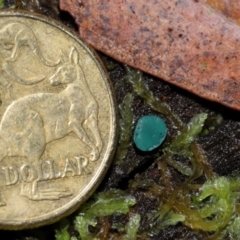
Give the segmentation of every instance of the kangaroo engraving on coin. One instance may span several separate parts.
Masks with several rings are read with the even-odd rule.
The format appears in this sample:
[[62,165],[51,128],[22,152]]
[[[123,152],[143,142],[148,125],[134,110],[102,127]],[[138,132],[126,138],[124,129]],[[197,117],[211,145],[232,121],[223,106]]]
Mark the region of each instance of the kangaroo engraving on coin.
[[7,11],[0,14],[0,62],[1,66],[0,87],[0,186],[0,227],[7,229],[21,229],[51,223],[75,210],[98,186],[108,167],[113,154],[116,142],[116,117],[114,99],[107,77],[99,61],[93,52],[73,33],[56,22],[31,14]]
[[15,61],[17,58],[20,50],[22,46],[28,46],[39,59],[44,64],[48,66],[55,66],[58,64],[56,63],[52,63],[44,58],[39,48],[37,41],[37,39],[34,33],[31,29],[31,28],[26,25],[22,23],[14,22],[10,22],[12,23],[7,23],[0,31],[0,42],[3,48],[7,50],[12,50],[11,55],[8,59],[5,60],[10,61]]

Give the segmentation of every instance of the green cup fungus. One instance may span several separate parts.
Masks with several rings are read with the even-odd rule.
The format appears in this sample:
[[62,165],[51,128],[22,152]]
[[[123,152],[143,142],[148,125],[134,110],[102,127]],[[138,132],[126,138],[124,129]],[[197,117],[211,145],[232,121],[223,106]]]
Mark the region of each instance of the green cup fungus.
[[163,119],[157,116],[153,115],[148,115],[140,118],[137,123],[134,132],[134,142],[137,148],[142,151],[151,151],[155,149],[160,146],[165,139],[165,138],[167,134],[167,127]]

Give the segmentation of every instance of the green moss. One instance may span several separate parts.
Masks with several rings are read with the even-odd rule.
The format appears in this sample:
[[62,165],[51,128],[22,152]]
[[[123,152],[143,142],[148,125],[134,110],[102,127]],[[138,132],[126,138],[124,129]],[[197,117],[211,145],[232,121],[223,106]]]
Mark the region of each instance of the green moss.
[[136,240],[137,238],[137,232],[139,228],[140,224],[140,222],[141,218],[139,214],[135,214],[131,216],[127,225],[126,226],[126,234],[123,238],[123,240]]
[[[207,160],[206,156],[201,148],[195,141],[200,134],[202,134],[203,130],[205,135],[212,130],[209,126],[204,129],[204,124],[207,119],[207,114],[205,113],[198,114],[192,118],[187,126],[184,126],[181,121],[172,111],[170,107],[166,102],[159,99],[150,91],[146,85],[143,80],[143,76],[142,72],[127,67],[127,79],[132,85],[134,93],[143,98],[145,103],[154,110],[164,114],[166,118],[170,120],[173,125],[168,128],[172,127],[178,130],[180,132],[171,143],[168,143],[168,147],[164,149],[165,156],[163,157],[168,164],[186,176],[189,176],[189,181],[190,181],[199,177],[204,173],[207,178],[213,177],[213,173],[211,167],[207,164]],[[192,164],[192,168],[180,162],[173,161],[173,155],[175,154],[188,158]]]
[[75,228],[79,233],[82,240],[97,240],[98,238],[93,237],[91,233],[89,231],[89,226],[91,226],[95,227],[97,223],[96,217],[88,214],[83,214],[83,216],[80,216],[76,217],[75,222]]
[[4,1],[2,0],[0,0],[0,9],[4,7]]
[[[175,201],[173,207],[174,211],[178,212],[186,217],[184,223],[184,224],[193,229],[198,229],[203,231],[215,233],[216,236],[222,235],[222,233],[228,233],[231,235],[237,224],[239,224],[238,216],[236,207],[240,192],[239,186],[238,179],[232,179],[224,177],[216,177],[212,179],[207,181],[201,186],[197,192],[192,193],[190,190],[186,191],[182,191],[182,190],[178,193],[178,197]],[[239,188],[235,189],[235,184],[237,184]]]
[[211,179],[214,175],[214,174],[210,165],[209,165],[207,157],[204,151],[201,147],[200,145],[195,142],[193,142],[190,147],[193,154],[190,159],[191,159],[192,166],[193,170],[191,176],[188,180],[189,182],[192,180],[196,179],[202,175],[204,172],[206,179]]
[[180,134],[176,136],[176,137],[171,143],[165,150],[170,152],[174,154],[178,154],[179,155],[188,157],[192,155],[192,151],[190,150],[190,146],[196,139],[201,132],[204,125],[204,123],[207,118],[207,114],[206,113],[202,113],[194,116]]
[[172,112],[170,107],[166,102],[161,100],[155,96],[154,95],[148,88],[144,83],[143,79],[143,75],[142,72],[133,69],[129,67],[126,67],[127,72],[127,76],[126,77],[131,84],[134,92],[139,96],[143,98],[145,103],[146,104],[154,110],[163,114],[172,122],[174,127],[180,129],[182,128],[182,124],[179,118]]
[[[195,230],[201,230],[207,232],[211,235],[211,239],[221,239],[225,236],[230,236],[230,239],[239,239],[235,237],[239,235],[240,223],[238,209],[238,201],[240,197],[240,186],[238,178],[215,177],[210,180],[206,181],[202,186],[192,185],[173,186],[169,189],[158,187],[156,186],[152,189],[152,184],[145,185],[151,193],[154,190],[154,195],[158,194],[160,201],[159,207],[153,211],[148,215],[150,228],[148,228],[147,234],[151,236],[158,235],[160,231],[170,225],[174,225],[180,222],[185,225]],[[158,188],[157,193],[154,189],[156,187]]]
[[128,195],[122,191],[118,190],[109,190],[111,191],[100,193],[99,193],[93,196],[93,200],[82,205],[82,206],[79,211],[80,215],[83,213],[84,214],[88,214],[100,217],[102,216],[106,216],[110,215],[114,213],[119,213],[124,214],[128,213],[130,207],[134,205],[135,203],[135,198],[131,196]]
[[[210,166],[207,165],[207,160],[203,150],[195,143],[204,126],[204,123],[207,118],[207,113],[202,113],[194,116],[178,135],[174,138],[172,142],[167,145],[163,150],[165,155],[164,158],[168,164],[176,169],[183,174],[190,177],[189,180],[195,179],[202,175],[202,173],[206,171],[206,176],[211,176],[210,171],[211,173]],[[173,155],[178,155],[189,159],[192,164],[192,169],[187,165],[185,165],[181,162],[173,161]]]
[[195,205],[196,210],[200,215],[204,221],[208,224],[208,231],[217,231],[222,229],[227,226],[227,225],[233,216],[235,209],[236,199],[233,194],[232,190],[230,186],[230,180],[224,177],[218,177],[207,181],[200,189],[200,194],[194,199],[196,200]]
[[219,114],[211,112],[208,115],[208,117],[205,122],[204,126],[201,133],[202,136],[207,135],[212,132],[219,126],[221,125],[223,121],[223,117]]
[[240,237],[240,217],[239,215],[235,217],[229,225],[224,232],[223,236],[227,236],[227,234],[230,238],[231,239],[236,240],[234,239],[239,239]]
[[[59,229],[56,230],[55,235],[55,239],[58,240],[70,240],[70,235],[68,231],[69,225],[69,221],[67,219],[63,219],[60,223],[60,225]],[[73,240],[72,238],[71,240]]]
[[[107,192],[96,194],[94,195],[92,200],[82,205],[79,211],[79,213],[75,220],[75,228],[79,233],[82,240],[88,240],[95,239],[93,240],[99,239],[92,235],[89,230],[89,226],[95,227],[97,224],[97,217],[101,217],[108,216],[114,214],[127,214],[129,211],[131,206],[135,205],[135,198],[134,198],[119,190],[112,190]],[[132,233],[133,229],[129,232]]]
[[149,232],[148,233],[149,236],[153,236],[159,234],[160,231],[166,228],[171,225],[175,225],[180,222],[182,222],[185,220],[185,216],[181,214],[174,213],[173,211],[168,209],[164,209],[164,207],[161,207],[148,215],[151,226],[151,228]]
[[169,165],[177,170],[184,175],[187,176],[191,177],[193,175],[193,171],[192,168],[181,162],[180,162],[173,160],[172,155],[168,154],[164,154],[166,155],[163,158],[167,163]]
[[132,129],[133,125],[134,118],[132,110],[132,106],[133,98],[132,94],[128,93],[123,100],[123,101],[119,106],[120,117],[119,124],[119,133],[120,131],[119,142],[117,147],[116,154],[114,160],[115,164],[120,164],[124,162],[122,161],[126,155],[128,151],[128,149],[131,144]]

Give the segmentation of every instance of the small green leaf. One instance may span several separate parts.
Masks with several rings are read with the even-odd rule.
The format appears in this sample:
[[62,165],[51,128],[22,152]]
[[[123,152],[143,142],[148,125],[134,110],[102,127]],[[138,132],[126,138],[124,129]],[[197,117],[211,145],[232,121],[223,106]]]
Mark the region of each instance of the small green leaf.
[[129,208],[135,204],[136,202],[134,197],[124,194],[124,192],[119,190],[111,190],[111,191],[100,193],[99,194],[94,196],[94,201],[89,203],[84,204],[80,211],[100,217],[102,216],[106,216],[110,215],[114,213],[125,214],[129,212]]
[[86,202],[88,203],[83,204],[79,211],[79,215],[75,221],[75,228],[79,233],[82,240],[96,240],[89,231],[88,226],[96,226],[97,222],[96,217],[102,217],[111,215],[115,213],[124,214],[128,213],[130,209],[136,202],[134,197],[128,195],[122,191],[118,190],[110,190],[110,191],[97,194],[94,195],[92,201]]
[[71,240],[78,240],[77,237],[74,236],[69,239]]
[[175,154],[183,155],[184,156],[188,156],[189,154],[189,148],[191,144],[197,137],[202,130],[204,123],[207,118],[207,114],[205,113],[200,113],[202,114],[198,114],[192,118],[188,124],[184,129],[173,141],[167,149],[169,151]]
[[120,135],[119,142],[114,160],[116,164],[121,164],[128,151],[128,147],[130,146],[131,142],[131,135],[134,119],[132,108],[133,97],[132,94],[128,93],[123,100],[123,102],[119,105],[119,109],[120,115],[121,117],[119,121],[120,129]]
[[88,227],[91,226],[96,226],[97,222],[94,215],[89,214],[84,214],[81,216],[76,217],[75,222],[75,227],[77,231],[78,231],[80,235],[82,240],[97,240],[96,238],[92,237],[91,233],[89,231]]
[[57,229],[55,235],[55,239],[58,240],[70,240],[70,235],[68,231],[69,225],[69,223],[67,219],[65,219],[61,221],[60,224],[60,229]]
[[193,172],[193,171],[190,167],[186,165],[181,162],[175,161],[173,160],[171,155],[170,155],[165,158],[165,159],[168,164],[169,165],[174,168],[176,169],[184,175],[187,176],[192,176]]
[[165,218],[162,224],[163,228],[167,228],[165,227],[172,225],[176,225],[177,223],[182,222],[185,220],[185,216],[180,214],[177,214],[172,211],[170,211],[169,214],[168,213],[166,220]]
[[141,218],[139,214],[134,214],[136,215],[131,216],[128,223],[126,227],[126,232],[127,232],[123,239],[126,240],[136,240],[137,238],[137,232],[140,225],[140,222]]
[[177,223],[185,221],[185,216],[181,214],[175,213],[171,210],[166,211],[164,208],[159,208],[158,210],[153,212],[148,215],[149,219],[151,222],[151,229],[149,235],[152,236],[159,234],[160,231],[171,225],[176,225]]
[[227,227],[227,231],[229,235],[230,239],[239,239],[240,235],[240,218],[239,216],[235,218],[231,224]]

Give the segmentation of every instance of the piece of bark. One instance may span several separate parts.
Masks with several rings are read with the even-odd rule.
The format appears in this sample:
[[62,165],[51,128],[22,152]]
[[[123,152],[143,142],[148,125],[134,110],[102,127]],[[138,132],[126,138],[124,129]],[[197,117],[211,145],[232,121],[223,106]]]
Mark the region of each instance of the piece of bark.
[[240,58],[239,54],[240,44],[240,26],[229,20],[224,16],[210,7],[202,0],[171,0],[167,1],[157,0],[110,0],[60,0],[60,8],[71,13],[79,26],[79,34],[83,39],[95,48],[116,59],[127,64],[158,77],[207,99],[218,102],[235,109],[240,110]]
[[240,24],[240,1],[238,0],[206,0],[206,4],[207,3],[214,8],[218,10],[228,17],[234,20],[239,24]]

